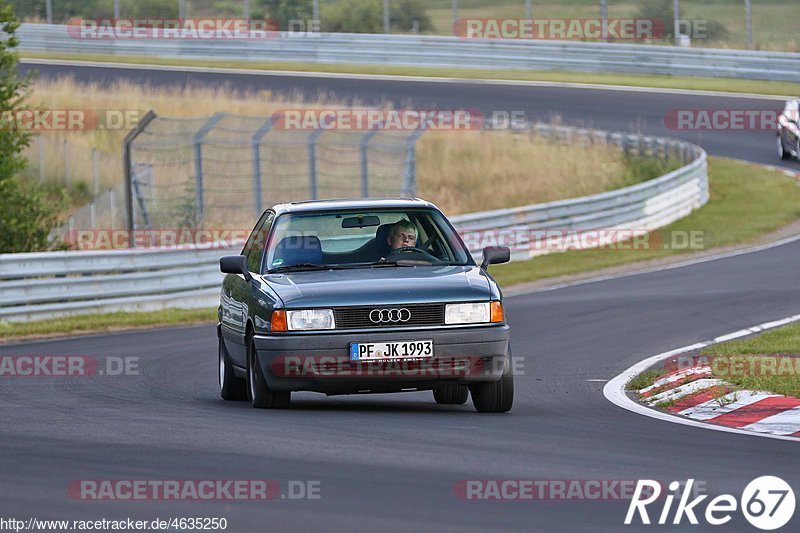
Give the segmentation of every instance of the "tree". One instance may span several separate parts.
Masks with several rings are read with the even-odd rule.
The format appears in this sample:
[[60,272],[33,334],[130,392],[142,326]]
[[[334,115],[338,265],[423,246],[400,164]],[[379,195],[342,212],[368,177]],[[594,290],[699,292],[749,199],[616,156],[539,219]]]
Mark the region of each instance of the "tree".
[[18,41],[15,35],[20,24],[11,7],[5,0],[0,0],[0,117],[0,200],[0,253],[44,250],[49,246],[48,238],[51,228],[57,223],[57,208],[48,200],[43,190],[35,184],[20,180],[19,173],[27,167],[22,152],[30,143],[30,133],[17,128],[16,122],[13,118],[16,112],[25,108],[25,100],[30,79],[26,77],[20,77],[17,72],[18,56],[15,51]]
[[0,181],[11,178],[24,168],[26,162],[20,153],[30,143],[30,136],[27,132],[16,129],[13,120],[8,120],[13,112],[23,108],[25,97],[29,82],[29,78],[20,78],[17,72],[18,56],[14,49],[19,45],[15,33],[19,26],[19,21],[14,15],[11,6],[0,0],[0,110],[3,114],[2,127],[0,127]]
[[[340,2],[325,4],[322,9],[321,20],[322,30],[326,32],[369,33],[383,33],[383,3],[379,0],[341,0]],[[416,20],[419,25],[419,31],[423,32],[433,29],[432,23],[426,12],[425,4],[420,0],[393,0],[390,4],[390,19],[392,30],[404,33],[411,31]]]
[[277,23],[279,29],[285,31],[291,29],[289,25],[289,21],[296,20],[308,21],[312,18],[313,4],[312,0],[261,0],[260,5],[262,10],[253,12],[254,18],[259,18],[266,17]]

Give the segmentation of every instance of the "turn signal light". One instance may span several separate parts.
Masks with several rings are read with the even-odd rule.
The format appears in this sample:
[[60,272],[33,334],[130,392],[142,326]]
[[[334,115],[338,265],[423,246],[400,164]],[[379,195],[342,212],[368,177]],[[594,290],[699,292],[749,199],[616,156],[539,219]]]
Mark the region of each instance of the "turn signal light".
[[501,302],[499,301],[490,301],[490,321],[494,323],[495,322],[504,322],[504,314]]
[[270,332],[283,332],[287,331],[287,323],[286,314],[285,310],[273,310],[270,321]]

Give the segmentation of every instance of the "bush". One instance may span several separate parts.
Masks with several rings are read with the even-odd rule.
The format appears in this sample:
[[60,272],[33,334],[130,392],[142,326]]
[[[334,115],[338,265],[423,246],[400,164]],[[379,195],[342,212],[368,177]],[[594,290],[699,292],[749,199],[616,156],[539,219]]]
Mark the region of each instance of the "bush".
[[[320,14],[322,31],[327,32],[362,33],[383,33],[383,4],[381,0],[343,0],[336,3],[322,5]],[[393,31],[405,33],[412,29],[414,21],[418,21],[420,32],[432,30],[433,25],[426,12],[425,3],[420,0],[395,0],[390,3],[390,23]]]
[[289,30],[289,20],[301,20],[306,21],[311,19],[313,13],[312,0],[261,0],[259,7],[252,11],[252,18],[256,19],[263,18],[269,18],[276,22],[281,30]]
[[50,232],[59,222],[58,217],[61,206],[48,198],[43,188],[34,182],[12,178],[0,180],[0,197],[4,199],[0,204],[0,253],[27,252],[48,250],[55,246],[49,239]]
[[[664,25],[664,30],[667,35],[672,36],[674,29],[674,13],[672,0],[651,0],[643,5],[637,13],[637,17],[642,18],[649,18],[662,20]],[[690,32],[689,37],[694,41],[700,41],[704,42],[715,41],[721,41],[728,38],[729,32],[726,26],[721,22],[714,20],[707,20],[704,28],[692,28],[680,27],[681,32]],[[694,18],[681,7],[680,10],[680,20],[688,21]],[[697,35],[691,35],[696,31]]]

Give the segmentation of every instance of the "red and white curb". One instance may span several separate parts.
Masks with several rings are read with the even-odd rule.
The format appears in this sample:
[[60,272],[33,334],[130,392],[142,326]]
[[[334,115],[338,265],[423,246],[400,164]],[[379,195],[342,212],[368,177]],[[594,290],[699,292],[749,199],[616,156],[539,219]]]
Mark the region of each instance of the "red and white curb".
[[[684,369],[665,376],[656,382],[652,388],[641,389],[640,393],[647,395],[648,403],[653,405],[663,402],[673,402],[665,412],[635,401],[627,395],[626,386],[630,380],[668,358],[694,351],[719,343],[762,332],[795,322],[800,321],[800,314],[779,320],[760,324],[706,341],[668,351],[651,357],[634,365],[608,382],[602,391],[607,400],[628,411],[664,421],[718,431],[800,442],[800,399],[759,391],[725,390],[730,386],[723,381],[709,378],[710,370],[702,366]],[[657,390],[658,394],[647,394]]]
[[692,367],[669,373],[657,380],[651,385],[638,391],[642,402],[652,407],[657,407],[663,403],[667,412],[677,415],[714,424],[762,433],[796,437],[800,440],[800,399],[762,391],[741,390],[722,380],[705,377],[712,373],[711,367],[706,365]]

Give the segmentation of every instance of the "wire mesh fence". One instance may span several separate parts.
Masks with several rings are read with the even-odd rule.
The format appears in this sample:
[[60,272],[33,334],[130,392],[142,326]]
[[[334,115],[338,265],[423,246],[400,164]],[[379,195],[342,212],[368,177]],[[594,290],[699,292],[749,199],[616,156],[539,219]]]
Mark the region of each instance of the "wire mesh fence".
[[415,144],[422,131],[385,131],[291,130],[273,127],[272,118],[217,113],[210,117],[190,118],[172,118],[155,116],[129,139],[128,149],[131,164],[132,228],[158,229],[188,227],[240,227],[271,205],[283,202],[322,198],[346,198],[392,196],[413,196],[416,188]]
[[67,240],[70,231],[85,229],[125,227],[125,214],[123,169],[118,155],[112,154],[63,139],[56,135],[52,136],[41,134],[33,137],[24,154],[28,162],[29,179],[34,179],[45,185],[49,184],[79,192],[76,196],[89,198],[87,202],[70,213],[62,226],[54,230],[52,237]]

